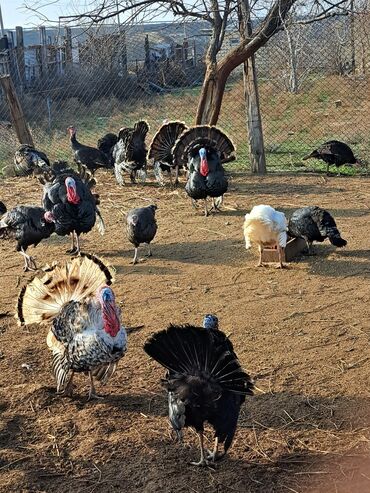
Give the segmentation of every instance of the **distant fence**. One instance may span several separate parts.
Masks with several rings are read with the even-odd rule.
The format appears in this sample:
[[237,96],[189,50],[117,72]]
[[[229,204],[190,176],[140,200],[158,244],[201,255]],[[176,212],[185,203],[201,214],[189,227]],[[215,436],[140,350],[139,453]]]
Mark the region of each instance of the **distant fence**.
[[[71,124],[78,126],[78,140],[93,146],[101,135],[143,118],[149,121],[153,135],[164,119],[179,119],[193,124],[205,68],[203,61],[209,39],[209,27],[204,21],[181,24],[163,22],[128,26],[106,25],[87,30],[76,28],[27,30],[18,27],[0,41],[0,74],[10,74],[32,132],[35,144],[53,158],[71,158],[65,127]],[[369,12],[350,17],[340,17],[313,24],[288,27],[274,37],[258,52],[256,59],[268,166],[270,170],[277,169],[305,170],[301,158],[310,149],[322,141],[334,138],[347,141],[364,160],[370,153],[370,47]],[[226,90],[219,123],[234,139],[242,163],[248,164],[248,152],[243,91],[242,70],[240,66],[232,75]],[[17,145],[14,133],[7,123],[10,119],[7,103],[0,89],[0,165],[9,163]],[[231,29],[226,32],[221,56],[239,42],[238,33]]]

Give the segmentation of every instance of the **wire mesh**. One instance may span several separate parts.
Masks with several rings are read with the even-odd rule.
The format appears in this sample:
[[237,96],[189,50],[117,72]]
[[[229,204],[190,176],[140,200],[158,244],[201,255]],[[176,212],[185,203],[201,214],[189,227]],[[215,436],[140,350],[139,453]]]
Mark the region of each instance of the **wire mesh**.
[[[121,28],[116,25],[103,25],[97,28],[23,30],[24,50],[16,46],[14,33],[8,33],[9,47],[0,52],[0,73],[10,73],[14,83],[37,148],[47,153],[51,159],[71,159],[71,153],[66,128],[70,125],[77,126],[79,142],[96,147],[97,140],[106,132],[114,132],[141,119],[147,120],[151,128],[148,142],[165,119],[185,121],[189,125],[193,125],[205,70],[204,59],[209,39],[208,25],[202,22],[183,23],[163,22],[132,25]],[[256,63],[268,170],[302,171],[321,167],[318,162],[302,161],[302,157],[325,140],[336,139],[347,142],[364,162],[370,150],[370,77],[370,14],[366,11],[352,16],[332,18],[319,23],[287,27],[271,39],[256,55]],[[243,69],[239,66],[232,74],[227,84],[218,125],[232,137],[236,145],[239,165],[249,166],[247,129],[243,89]],[[10,124],[10,117],[5,95],[0,92],[0,167],[11,163],[18,142]],[[238,32],[231,28],[226,33],[220,57],[240,42]]]

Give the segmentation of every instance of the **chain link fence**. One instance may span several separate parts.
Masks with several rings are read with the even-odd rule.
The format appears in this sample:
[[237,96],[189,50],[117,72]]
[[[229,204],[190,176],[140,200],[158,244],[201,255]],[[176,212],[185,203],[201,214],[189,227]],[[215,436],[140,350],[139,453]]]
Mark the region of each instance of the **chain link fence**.
[[[205,69],[204,58],[209,38],[209,25],[201,22],[184,23],[162,22],[129,26],[105,25],[88,29],[79,28],[27,30],[18,28],[16,32],[9,32],[0,49],[0,74],[10,73],[37,148],[47,153],[51,159],[71,159],[71,154],[66,129],[69,125],[77,126],[79,142],[96,147],[97,140],[107,132],[114,132],[141,119],[147,120],[151,128],[148,142],[165,119],[185,121],[189,125],[193,124]],[[256,60],[268,171],[301,171],[324,168],[319,162],[302,161],[302,157],[325,140],[336,139],[347,142],[364,162],[370,152],[370,12],[365,9],[354,16],[336,17],[317,23],[290,26],[276,35],[257,53]],[[239,66],[228,81],[218,125],[230,135],[236,144],[239,165],[249,167],[245,108],[243,90],[243,69]],[[10,117],[5,95],[0,92],[0,167],[10,164],[18,144],[14,131],[10,125]],[[239,43],[238,31],[231,26],[227,31],[220,56]]]

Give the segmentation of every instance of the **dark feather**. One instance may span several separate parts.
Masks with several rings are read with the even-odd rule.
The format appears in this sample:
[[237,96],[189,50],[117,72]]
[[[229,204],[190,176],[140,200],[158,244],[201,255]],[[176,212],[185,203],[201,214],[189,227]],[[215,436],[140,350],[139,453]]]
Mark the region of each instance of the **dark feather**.
[[[103,152],[96,148],[84,145],[79,142],[76,137],[76,132],[75,128],[71,134],[70,140],[74,158],[76,162],[81,164],[85,166],[93,173],[99,168],[111,168],[112,166],[109,157]],[[69,129],[73,129],[73,127],[69,127]]]
[[172,149],[180,135],[187,129],[186,125],[182,122],[176,121],[165,123],[155,135],[150,145],[148,157],[156,162],[169,165],[171,167],[176,165],[173,159]]
[[303,158],[303,160],[314,158],[322,160],[329,165],[334,165],[339,167],[345,164],[356,164],[357,160],[354,155],[350,147],[346,144],[342,142],[334,140],[326,142],[319,147]]
[[28,247],[32,245],[37,246],[42,240],[50,237],[55,230],[55,224],[47,222],[44,220],[45,209],[35,206],[17,206],[3,215],[1,219],[0,228],[0,238],[7,239],[5,238],[15,239],[17,242],[17,251],[23,250],[26,251]]
[[215,430],[215,434],[224,445],[225,452],[231,444],[236,428],[240,407],[247,395],[253,395],[253,384],[249,376],[242,369],[230,342],[223,332],[216,330],[210,330],[192,326],[172,326],[151,336],[145,344],[144,349],[148,355],[158,362],[168,370],[167,378],[162,382],[169,393],[170,417],[175,430],[179,432],[182,426],[192,426],[198,431],[203,431],[204,424],[207,420]]
[[39,151],[33,147],[28,145],[21,145],[15,153],[14,158],[14,169],[17,176],[22,176],[31,175],[34,171],[39,169],[46,170],[50,165],[49,159],[44,152]]
[[334,219],[329,212],[319,207],[312,206],[299,209],[294,212],[289,220],[288,227],[288,232],[291,237],[301,237],[305,239],[310,243],[314,241],[323,242],[327,237],[334,246],[343,247],[348,243],[341,236],[338,230]]
[[157,231],[157,225],[155,217],[155,212],[157,208],[155,205],[151,205],[143,208],[138,208],[130,210],[127,215],[127,235],[130,242],[137,248],[142,243],[150,243],[154,238]]

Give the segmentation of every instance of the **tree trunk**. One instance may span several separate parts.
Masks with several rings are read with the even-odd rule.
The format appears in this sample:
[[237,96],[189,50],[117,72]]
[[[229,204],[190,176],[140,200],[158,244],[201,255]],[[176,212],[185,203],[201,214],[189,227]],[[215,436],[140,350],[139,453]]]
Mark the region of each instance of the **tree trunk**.
[[275,2],[261,27],[257,31],[251,38],[243,40],[240,44],[230,51],[220,60],[216,61],[217,50],[213,50],[212,46],[217,44],[215,40],[211,41],[206,60],[207,68],[203,84],[197,111],[196,120],[196,124],[205,124],[216,125],[219,116],[226,83],[229,76],[234,69],[246,61],[260,48],[265,45],[268,41],[280,28],[283,20],[296,0],[281,0]]
[[266,164],[264,146],[262,123],[260,111],[258,90],[254,56],[251,56],[244,64],[244,92],[246,107],[249,144],[251,167],[251,173],[266,174]]
[[196,121],[197,125],[203,124],[216,125],[218,120],[226,82],[228,74],[226,76],[218,70],[216,63],[208,67],[205,76],[197,110]]

